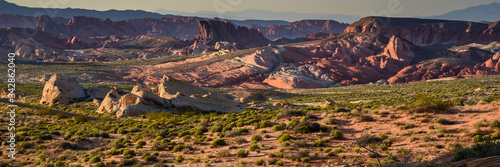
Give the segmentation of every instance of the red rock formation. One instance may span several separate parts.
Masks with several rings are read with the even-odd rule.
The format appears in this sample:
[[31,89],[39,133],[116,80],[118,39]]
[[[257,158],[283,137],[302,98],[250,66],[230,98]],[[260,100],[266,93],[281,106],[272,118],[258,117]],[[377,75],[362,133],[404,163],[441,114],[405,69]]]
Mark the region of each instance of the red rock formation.
[[215,45],[219,41],[225,41],[241,45],[252,48],[253,47],[258,47],[268,45],[270,41],[263,36],[260,32],[255,29],[249,29],[246,27],[239,26],[237,27],[233,24],[227,21],[209,20],[199,21],[200,32],[200,36],[194,39],[208,45]]
[[303,20],[301,21],[294,22],[287,25],[271,25],[263,27],[256,25],[249,25],[248,28],[255,28],[259,30],[265,37],[272,40],[281,37],[292,39],[303,37],[309,34],[320,33],[342,33],[349,24],[340,23],[336,21],[330,20]]
[[57,34],[62,34],[70,36],[78,35],[90,37],[96,36],[115,35],[139,35],[139,32],[131,25],[124,21],[118,21],[114,22],[109,19],[103,20],[96,18],[81,16],[77,16],[72,18],[66,25],[62,24],[58,24],[46,15],[42,15],[44,16],[40,16],[36,28],[39,30],[50,33]]
[[408,18],[367,17],[366,17],[354,23],[345,29],[344,33],[357,32],[369,32],[388,37],[396,35],[408,40],[414,44],[420,46],[424,45],[443,44],[466,44],[474,42],[477,43],[489,43],[493,41],[500,41],[500,27],[498,22],[489,24],[460,21],[439,20]]
[[126,20],[129,24],[137,28],[137,29],[140,34],[154,36],[171,36],[183,40],[191,39],[199,35],[199,26],[198,22],[202,18],[192,17],[172,17],[170,18],[166,18],[158,19],[148,18],[134,19]]

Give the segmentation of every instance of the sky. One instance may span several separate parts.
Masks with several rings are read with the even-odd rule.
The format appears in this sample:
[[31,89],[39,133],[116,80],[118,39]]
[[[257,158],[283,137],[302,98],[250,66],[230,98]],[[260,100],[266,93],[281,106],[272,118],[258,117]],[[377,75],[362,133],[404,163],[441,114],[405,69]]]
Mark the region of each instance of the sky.
[[15,3],[21,6],[38,7],[65,8],[69,7],[74,8],[79,8],[101,10],[115,9],[120,10],[129,9],[138,10],[155,11],[159,9],[163,9],[172,11],[193,12],[205,11],[226,12],[237,12],[249,9],[257,9],[278,12],[289,12],[308,13],[331,14],[358,15],[364,16],[375,15],[395,16],[404,17],[429,16],[440,15],[448,12],[473,6],[488,4],[495,2],[500,2],[500,0],[139,0],[62,0],[5,0],[9,2]]

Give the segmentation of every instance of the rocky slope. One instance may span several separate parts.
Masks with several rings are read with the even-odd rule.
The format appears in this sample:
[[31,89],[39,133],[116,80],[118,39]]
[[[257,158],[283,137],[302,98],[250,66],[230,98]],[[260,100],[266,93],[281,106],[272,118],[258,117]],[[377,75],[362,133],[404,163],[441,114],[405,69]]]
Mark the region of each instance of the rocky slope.
[[340,23],[336,21],[330,20],[303,20],[301,21],[293,22],[288,25],[271,25],[267,26],[249,25],[246,27],[258,29],[265,37],[271,40],[281,37],[292,39],[296,38],[303,37],[309,34],[320,33],[342,33],[349,24]]
[[39,30],[50,33],[57,34],[61,34],[69,36],[73,36],[77,35],[89,37],[97,36],[114,35],[122,36],[123,35],[139,35],[139,32],[132,26],[125,21],[112,21],[109,19],[104,20],[97,18],[88,17],[82,16],[78,16],[74,17],[66,24],[59,24],[55,22],[49,17],[46,15],[44,15],[39,17],[36,27]]
[[134,19],[126,20],[126,22],[133,26],[137,29],[140,34],[154,36],[171,36],[182,40],[186,40],[191,39],[199,35],[199,26],[198,21],[203,19],[196,17],[173,17],[169,18],[164,18],[158,19],[148,18]]
[[462,21],[438,20],[425,19],[407,18],[368,17],[366,17],[348,26],[343,33],[358,32],[371,32],[382,36],[389,37],[396,35],[408,40],[416,45],[422,46],[424,45],[447,44],[467,44],[475,42],[476,43],[490,43],[494,41],[500,41],[500,27],[498,22],[488,24]]
[[255,29],[250,29],[246,27],[240,26],[236,26],[228,21],[210,20],[200,20],[199,23],[199,31],[200,35],[193,40],[199,41],[207,45],[215,45],[219,41],[225,41],[233,43],[237,43],[239,45],[250,48],[263,46],[268,45],[270,41],[263,36],[260,32]]

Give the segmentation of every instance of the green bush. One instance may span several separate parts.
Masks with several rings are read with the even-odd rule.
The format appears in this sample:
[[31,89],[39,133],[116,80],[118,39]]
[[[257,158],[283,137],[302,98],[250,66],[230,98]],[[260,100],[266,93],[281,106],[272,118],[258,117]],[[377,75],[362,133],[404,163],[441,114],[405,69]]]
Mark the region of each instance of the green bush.
[[178,152],[182,151],[185,147],[184,145],[180,144],[178,145],[173,148],[173,152]]
[[278,162],[277,160],[275,164],[279,166],[283,166],[284,164],[285,163],[281,160],[278,160]]
[[55,115],[55,118],[59,120],[60,119],[70,118],[68,117],[70,116],[64,113],[59,113]]
[[322,147],[324,144],[324,140],[320,139],[319,139],[314,142],[314,147]]
[[51,110],[49,109],[40,109],[36,111],[35,110],[35,115],[51,115]]
[[250,144],[249,149],[251,151],[255,151],[261,148],[255,143],[251,143],[253,144]]
[[225,139],[214,139],[214,140],[211,145],[212,148],[215,147],[227,145],[225,141],[223,140]]
[[75,121],[75,123],[81,123],[88,122],[89,118],[89,117],[84,115],[81,115],[73,117]]
[[248,156],[249,152],[248,150],[241,149],[237,151],[236,154],[238,158],[244,158]]
[[146,142],[144,141],[139,141],[136,146],[135,148],[142,148],[145,144],[146,146]]
[[473,137],[472,140],[477,143],[484,141],[483,140],[481,135],[477,135]]
[[500,126],[500,121],[496,120],[494,120],[490,125],[490,126],[492,129],[495,128],[499,128]]
[[291,139],[293,138],[287,133],[285,133],[281,135],[278,140],[279,140],[279,143],[282,143],[290,140]]
[[265,162],[263,158],[259,158],[255,161],[255,165],[260,166],[266,165],[265,164]]
[[495,132],[492,137],[493,140],[497,140],[500,139],[500,132]]
[[273,131],[280,131],[285,129],[286,128],[286,124],[285,123],[281,123],[278,125],[274,125],[272,128]]
[[459,150],[456,154],[453,159],[454,162],[466,159],[477,158],[482,158],[491,156],[498,155],[498,150],[500,150],[500,143],[496,142],[486,141],[486,142],[478,144],[475,145],[470,148],[466,148]]
[[343,133],[339,130],[332,130],[331,133],[332,138],[337,139],[342,139],[343,137]]
[[253,135],[251,138],[251,140],[260,141],[262,141],[263,138],[259,135]]
[[310,157],[302,157],[301,160],[302,162],[306,163],[310,162]]
[[89,163],[92,164],[99,162],[101,162],[101,158],[97,156],[96,156],[94,157],[93,157],[89,159]]
[[367,115],[366,115],[360,115],[358,119],[359,121],[364,122],[372,122],[376,120],[371,116]]
[[184,160],[184,156],[182,155],[178,155],[174,162],[174,164],[180,163]]

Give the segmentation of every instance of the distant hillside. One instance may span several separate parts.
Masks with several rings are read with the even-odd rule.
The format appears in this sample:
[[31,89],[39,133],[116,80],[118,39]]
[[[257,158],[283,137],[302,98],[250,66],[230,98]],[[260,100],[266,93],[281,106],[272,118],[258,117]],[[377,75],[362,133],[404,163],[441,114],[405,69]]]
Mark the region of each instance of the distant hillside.
[[[220,14],[216,12],[210,11],[202,11],[193,13],[174,11],[159,9],[155,11],[163,14],[171,14],[187,16],[195,16],[211,18],[216,17],[229,19],[234,20],[246,20],[250,19],[263,20],[282,20],[286,21],[291,22],[302,20],[335,20],[342,23],[352,23],[362,18],[362,16],[352,15],[331,14],[309,13],[285,12],[277,12],[262,10],[254,9],[250,9],[238,12],[228,12]],[[266,25],[260,25],[263,26],[268,26]]]
[[51,13],[55,11],[55,16],[50,17],[58,17],[71,18],[74,16],[83,16],[101,18],[106,19],[104,18],[109,18],[114,21],[121,20],[126,20],[134,18],[142,18],[146,17],[150,18],[154,18],[173,17],[174,15],[165,14],[167,15],[139,10],[114,10],[102,11],[83,9],[76,9],[68,8],[64,9],[48,8],[35,8],[20,6],[19,5],[2,0],[0,0],[0,12],[10,14],[19,14],[27,16],[32,16],[37,17],[43,15],[48,15],[48,13],[43,11],[50,11]]
[[500,19],[500,3],[495,2],[487,5],[482,5],[471,7],[464,9],[454,11],[441,15],[429,17],[426,18],[438,19],[455,20],[473,21],[476,22],[486,21],[491,22],[499,21]]

